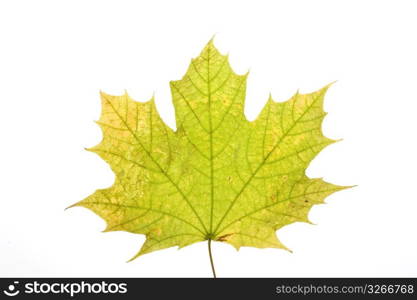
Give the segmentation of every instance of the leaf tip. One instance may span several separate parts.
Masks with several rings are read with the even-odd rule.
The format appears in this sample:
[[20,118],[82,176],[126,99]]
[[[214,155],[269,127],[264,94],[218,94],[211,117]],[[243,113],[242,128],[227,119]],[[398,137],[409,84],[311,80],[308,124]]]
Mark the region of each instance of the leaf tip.
[[110,95],[104,92],[104,91],[100,89],[99,92],[101,98],[103,99],[107,97],[108,96]]
[[207,56],[208,58],[210,52],[213,51],[213,52],[218,54],[221,55],[220,53],[214,44],[214,40],[215,36],[214,34],[212,37],[206,44],[202,51],[201,50],[200,56],[205,57]]
[[338,80],[335,80],[331,82],[326,86],[330,86],[329,87],[338,82]]
[[353,188],[360,186],[358,185],[351,185],[349,186],[342,186],[341,189],[342,190]]
[[337,81],[333,81],[327,84],[322,88],[318,91],[324,96],[329,88],[334,85]]
[[[318,224],[313,222],[309,219],[308,219],[304,222],[310,225],[314,225],[314,226]],[[323,203],[319,203],[322,204],[326,204],[324,201]]]
[[217,34],[218,33],[214,33],[209,40],[207,44],[213,44],[215,38]]
[[340,139],[332,139],[333,143],[335,143],[340,142],[344,140],[343,138],[338,138]]
[[170,82],[169,80],[169,85],[171,88],[171,89],[176,86],[175,84],[176,80],[171,80]]
[[206,44],[203,51],[207,49],[213,48],[217,48],[214,45],[214,41],[215,35],[213,35]]
[[77,202],[65,208],[64,211],[65,211],[69,209],[74,207],[81,206],[80,202]]
[[300,93],[300,89],[298,88],[294,94],[293,97],[295,97],[299,95]]
[[141,249],[139,252],[125,262],[128,263],[129,263],[135,260],[140,256],[145,253],[142,253],[142,251]]
[[130,263],[138,257],[136,256],[135,256],[131,258],[126,261],[126,263]]

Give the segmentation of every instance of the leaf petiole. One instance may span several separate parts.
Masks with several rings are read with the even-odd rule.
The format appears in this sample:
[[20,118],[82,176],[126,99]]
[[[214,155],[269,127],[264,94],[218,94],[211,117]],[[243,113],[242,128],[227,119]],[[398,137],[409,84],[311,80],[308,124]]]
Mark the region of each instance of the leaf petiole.
[[211,243],[211,239],[208,239],[208,249],[210,261],[213,275],[214,278],[216,278],[216,273],[214,265],[213,256],[212,258]]

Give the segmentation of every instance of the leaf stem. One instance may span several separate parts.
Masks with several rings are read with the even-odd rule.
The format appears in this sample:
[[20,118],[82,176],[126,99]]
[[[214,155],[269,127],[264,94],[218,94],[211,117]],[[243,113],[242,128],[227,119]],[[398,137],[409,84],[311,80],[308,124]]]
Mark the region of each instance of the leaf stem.
[[214,278],[216,278],[216,273],[213,260],[211,248],[211,239],[208,239],[208,249],[210,261],[213,275]]

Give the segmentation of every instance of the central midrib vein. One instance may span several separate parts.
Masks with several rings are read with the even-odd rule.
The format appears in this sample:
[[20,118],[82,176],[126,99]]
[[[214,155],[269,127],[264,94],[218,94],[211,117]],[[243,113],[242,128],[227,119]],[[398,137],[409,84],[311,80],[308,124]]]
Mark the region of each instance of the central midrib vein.
[[209,147],[210,153],[209,157],[210,159],[210,201],[211,203],[210,214],[209,234],[209,238],[211,238],[213,226],[214,199],[214,178],[213,155],[213,133],[212,129],[211,106],[211,92],[210,69],[210,46],[207,52],[207,95],[208,99],[209,121]]

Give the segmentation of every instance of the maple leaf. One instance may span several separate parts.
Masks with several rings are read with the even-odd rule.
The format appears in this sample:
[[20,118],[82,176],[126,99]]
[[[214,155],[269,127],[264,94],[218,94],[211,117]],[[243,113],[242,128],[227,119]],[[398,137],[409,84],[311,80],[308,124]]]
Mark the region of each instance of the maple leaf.
[[315,92],[307,94],[296,93],[290,100],[281,103],[275,102],[270,97],[256,121],[250,122],[244,116],[244,104],[247,75],[238,75],[230,67],[227,56],[221,55],[210,40],[197,58],[193,59],[184,77],[180,80],[170,82],[176,118],[176,132],[167,126],[159,116],[153,99],[144,103],[136,102],[127,94],[116,96],[101,93],[102,113],[98,123],[103,131],[103,139],[98,145],[88,150],[96,153],[108,163],[116,175],[115,183],[109,188],[101,189],[75,205],[88,208],[108,222],[105,231],[124,231],[146,235],[146,241],[133,259],[146,253],[174,246],[182,247],[198,242],[208,240],[211,260],[211,240],[225,242],[238,249],[242,246],[282,248],[287,249],[277,238],[276,231],[286,225],[296,222],[308,222],[308,212],[313,205],[322,203],[325,197],[346,187],[333,185],[317,178],[311,179],[305,175],[305,171],[312,159],[325,147],[335,141],[324,136],[321,130],[321,123],[326,114],[323,110],[323,99],[329,85]]

